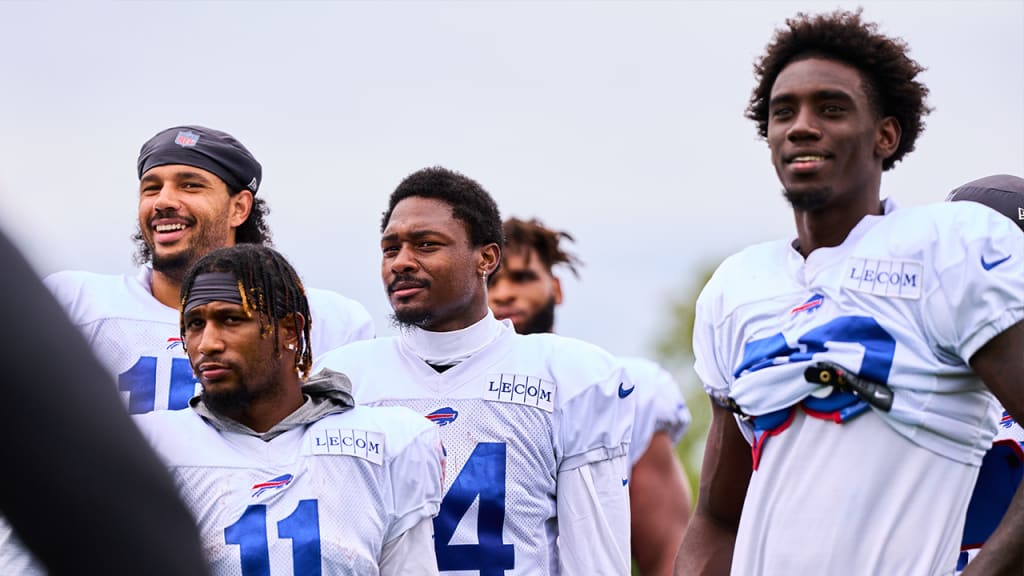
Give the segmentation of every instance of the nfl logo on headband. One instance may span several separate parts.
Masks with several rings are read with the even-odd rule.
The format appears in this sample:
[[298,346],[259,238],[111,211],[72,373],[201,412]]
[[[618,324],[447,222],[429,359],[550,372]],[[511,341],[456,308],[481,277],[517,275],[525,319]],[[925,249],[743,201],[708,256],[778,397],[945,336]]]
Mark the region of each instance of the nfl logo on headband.
[[192,147],[196,145],[200,137],[199,134],[189,131],[179,131],[174,141],[177,145],[184,147]]

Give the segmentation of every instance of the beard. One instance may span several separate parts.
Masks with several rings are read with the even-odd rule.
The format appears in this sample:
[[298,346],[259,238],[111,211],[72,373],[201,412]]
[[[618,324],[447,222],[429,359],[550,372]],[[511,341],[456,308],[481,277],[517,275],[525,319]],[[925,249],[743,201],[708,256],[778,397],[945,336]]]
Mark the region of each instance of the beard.
[[814,189],[799,191],[784,189],[783,194],[786,199],[795,210],[803,212],[813,212],[819,210],[825,206],[831,196],[832,189],[829,187],[821,187]]
[[553,295],[546,304],[532,315],[526,318],[522,326],[518,331],[520,334],[553,333],[554,320],[556,303]]
[[[144,243],[144,250],[140,249],[140,256],[147,254],[154,270],[180,282],[184,277],[189,268],[202,257],[214,250],[228,245],[226,234],[222,236],[217,234],[217,230],[228,230],[228,216],[225,212],[212,221],[202,224],[194,218],[188,219],[194,235],[180,252],[159,255],[151,238],[147,238],[140,229],[135,237]],[[173,217],[178,216],[176,212],[158,212],[156,217]]]
[[425,329],[432,323],[434,316],[431,311],[424,309],[405,309],[400,311],[396,311],[390,316],[392,326],[404,330],[415,328]]
[[[282,388],[276,377],[280,374],[281,356],[272,353],[269,357],[254,364],[250,364],[245,372],[239,372],[237,383],[235,387],[228,389],[219,389],[212,392],[203,385],[200,395],[201,401],[214,413],[236,420],[238,415],[243,414],[258,400],[264,400],[280,395]],[[266,379],[260,383],[253,377],[253,373],[266,375]]]

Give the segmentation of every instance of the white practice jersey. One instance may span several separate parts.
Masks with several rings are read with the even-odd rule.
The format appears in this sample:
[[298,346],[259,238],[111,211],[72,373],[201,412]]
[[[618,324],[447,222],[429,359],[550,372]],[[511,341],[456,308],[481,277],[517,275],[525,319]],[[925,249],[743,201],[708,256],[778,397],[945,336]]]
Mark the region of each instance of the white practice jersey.
[[[151,267],[143,267],[138,276],[101,274],[73,271],[57,272],[45,278],[45,282],[74,322],[84,333],[94,352],[117,379],[117,385],[132,414],[169,409],[176,410],[186,407],[188,400],[200,390],[180,339],[179,310],[162,305],[150,292]],[[307,292],[313,323],[311,329],[311,347],[314,356],[352,341],[374,337],[374,328],[370,315],[361,304],[334,292],[309,288]]]
[[[755,464],[736,540],[733,574],[932,574],[953,572],[966,508],[981,461],[994,436],[997,404],[967,362],[985,342],[1024,318],[1024,236],[1012,222],[989,209],[960,203],[911,208],[862,219],[840,246],[816,249],[806,260],[787,241],[755,245],[724,261],[698,299],[694,342],[696,370],[709,394],[723,405],[731,402],[752,419],[741,421],[741,429],[752,444]],[[895,392],[891,412],[878,410],[849,394],[806,381],[805,370],[826,359],[868,379],[888,385]]]
[[268,441],[242,433],[218,431],[192,410],[156,412],[135,417],[142,431],[169,467],[183,499],[197,520],[203,545],[215,576],[243,576],[377,575],[383,546],[439,511],[443,470],[442,450],[436,430],[420,416],[403,408],[360,407],[326,417],[310,425],[294,428]]
[[632,357],[619,357],[635,387],[636,415],[634,420],[629,459],[631,468],[642,457],[655,433],[666,432],[674,445],[678,442],[686,432],[690,422],[690,414],[677,382],[670,373],[658,364],[647,359]]
[[[484,349],[446,371],[439,372],[414,355],[401,338],[388,338],[354,343],[323,356],[317,366],[344,372],[353,381],[356,403],[408,406],[438,425],[447,456],[445,495],[435,526],[435,545],[440,571],[447,576],[517,576],[559,574],[556,540],[560,529],[556,508],[558,490],[558,474],[616,458],[621,460],[622,484],[616,497],[628,506],[627,472],[625,464],[634,409],[630,383],[615,358],[596,347],[578,340],[549,334],[516,335],[509,321],[503,321],[499,337]],[[610,573],[601,566],[591,573]],[[628,536],[628,509],[624,529]]]

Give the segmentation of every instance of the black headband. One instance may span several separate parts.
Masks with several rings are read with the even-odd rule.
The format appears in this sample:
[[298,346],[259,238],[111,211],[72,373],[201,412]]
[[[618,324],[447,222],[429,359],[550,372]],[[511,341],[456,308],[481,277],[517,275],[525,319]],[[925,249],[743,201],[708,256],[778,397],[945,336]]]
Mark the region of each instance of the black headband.
[[195,278],[187,299],[183,304],[183,314],[186,314],[196,307],[214,301],[228,302],[245,306],[246,304],[242,294],[240,283],[232,273],[220,272],[199,273]]

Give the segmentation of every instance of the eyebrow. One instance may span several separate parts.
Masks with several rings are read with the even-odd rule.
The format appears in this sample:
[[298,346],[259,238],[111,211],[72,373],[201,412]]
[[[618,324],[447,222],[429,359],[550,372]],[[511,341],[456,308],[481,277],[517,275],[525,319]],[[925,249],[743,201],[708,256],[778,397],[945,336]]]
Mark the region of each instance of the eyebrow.
[[187,180],[191,179],[196,180],[200,180],[209,184],[210,179],[202,173],[189,170],[182,170],[173,173],[167,178],[162,178],[152,174],[145,175],[141,178],[140,183],[144,183],[164,180],[166,179]]
[[[407,236],[414,240],[421,239],[425,237],[432,236],[439,237],[447,240],[451,239],[448,235],[442,232],[428,229],[426,230],[418,230],[407,233]],[[400,235],[397,233],[392,233],[382,236],[381,241],[382,243],[387,242],[393,242],[397,240]]]
[[[822,89],[812,93],[811,97],[817,100],[834,100],[853,101],[852,95],[845,91],[839,90]],[[793,93],[784,93],[769,99],[769,107],[783,103],[788,103],[796,100],[797,98]]]

